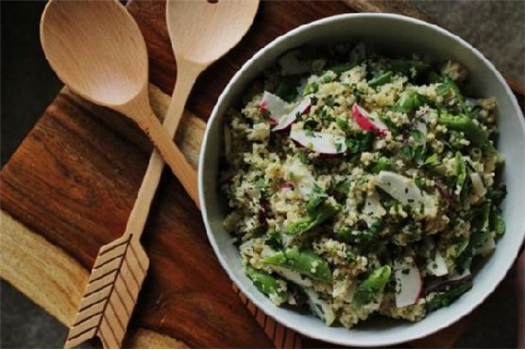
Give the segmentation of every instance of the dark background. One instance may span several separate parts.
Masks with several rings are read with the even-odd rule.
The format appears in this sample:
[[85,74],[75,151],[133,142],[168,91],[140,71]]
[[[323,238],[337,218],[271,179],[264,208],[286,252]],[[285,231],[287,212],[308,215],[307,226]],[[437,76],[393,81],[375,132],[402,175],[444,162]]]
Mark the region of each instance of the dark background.
[[[61,88],[62,84],[47,65],[40,47],[38,32],[40,15],[45,5],[44,1],[0,1],[1,28],[1,165],[3,166]],[[419,8],[436,19],[441,25],[464,38],[484,53],[505,74],[525,85],[525,2],[520,0],[508,1],[486,0],[422,0],[414,1]],[[67,329],[4,281],[1,281],[0,334],[0,344],[2,348],[61,348],[67,333]],[[475,310],[469,330],[457,346],[467,348],[515,348],[517,333],[516,273],[513,269],[506,279],[481,307]]]

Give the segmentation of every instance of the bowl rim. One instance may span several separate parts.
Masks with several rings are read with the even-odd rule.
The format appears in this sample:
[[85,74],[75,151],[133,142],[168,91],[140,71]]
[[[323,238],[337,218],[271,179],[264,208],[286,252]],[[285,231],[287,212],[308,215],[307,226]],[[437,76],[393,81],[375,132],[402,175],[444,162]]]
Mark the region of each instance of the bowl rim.
[[[500,274],[494,278],[491,287],[482,291],[478,299],[471,302],[471,307],[467,307],[445,321],[409,336],[401,337],[395,340],[355,341],[350,334],[346,339],[328,339],[321,331],[317,334],[308,334],[295,324],[282,315],[278,315],[261,304],[231,270],[219,247],[210,224],[205,203],[205,197],[203,193],[204,183],[204,170],[199,165],[198,174],[199,200],[201,204],[201,211],[208,238],[221,265],[235,285],[245,294],[247,298],[268,315],[283,325],[303,335],[329,343],[355,347],[379,347],[399,344],[423,338],[435,333],[453,324],[472,312],[477,307],[485,301],[507,275],[517,256],[510,260],[503,267]],[[270,49],[291,37],[297,35],[301,32],[333,22],[342,21],[353,18],[388,19],[406,22],[410,24],[429,28],[441,35],[447,36],[461,45],[482,61],[485,66],[492,72],[504,89],[506,94],[510,96],[512,107],[519,113],[517,117],[523,133],[525,134],[525,119],[514,94],[501,74],[489,60],[478,50],[462,38],[437,25],[403,15],[382,13],[345,13],[324,18],[299,26],[287,32],[276,38],[257,51],[250,59],[246,61],[230,80],[220,95],[213,109],[204,134],[199,157],[199,164],[204,164],[210,129],[209,125],[218,117],[219,106],[223,105],[224,101],[237,81],[252,64],[267,53]],[[523,236],[522,245],[525,238],[525,231],[520,235]],[[520,251],[519,246],[516,251],[518,256]]]

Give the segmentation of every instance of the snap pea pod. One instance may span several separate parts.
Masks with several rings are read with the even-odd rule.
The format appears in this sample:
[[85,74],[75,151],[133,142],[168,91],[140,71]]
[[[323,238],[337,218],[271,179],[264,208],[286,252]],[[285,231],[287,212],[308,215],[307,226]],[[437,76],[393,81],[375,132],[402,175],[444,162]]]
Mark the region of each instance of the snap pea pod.
[[352,300],[352,304],[354,308],[359,309],[364,306],[374,301],[383,291],[386,285],[390,278],[391,274],[391,266],[385,265],[373,271],[357,288],[355,292]]
[[496,152],[495,148],[489,140],[485,131],[481,127],[476,124],[467,116],[462,114],[457,116],[446,114],[439,117],[438,122],[443,125],[444,125],[453,130],[459,131],[464,133],[466,138],[475,146],[480,147],[492,152]]
[[287,268],[309,277],[315,280],[330,283],[332,282],[332,273],[327,261],[310,250],[301,250],[296,246],[283,251],[277,252],[277,253],[264,259],[263,262],[266,264]]
[[316,208],[310,210],[307,216],[296,221],[288,225],[284,229],[283,234],[290,236],[297,236],[321,224],[329,219],[333,217],[340,211],[340,207],[336,207],[329,204],[323,203]]
[[317,82],[311,82],[305,86],[302,94],[304,95],[302,96],[307,96],[311,94],[315,93],[319,90],[319,86]]
[[490,229],[496,233],[496,235],[501,236],[505,233],[506,227],[505,222],[501,214],[495,209],[497,208],[493,208],[490,215]]
[[391,164],[391,162],[389,158],[385,157],[380,157],[373,166],[372,168],[372,172],[375,174],[377,174],[382,171],[387,170],[390,168]]
[[440,77],[441,83],[437,86],[436,91],[440,96],[446,96],[450,94],[456,101],[461,110],[464,111],[466,106],[465,103],[465,99],[462,94],[457,84],[451,79],[447,76]]
[[479,250],[485,241],[489,238],[490,232],[488,229],[490,212],[490,203],[486,202],[480,207],[476,208],[473,216],[471,220],[472,228],[473,230],[466,246],[466,247],[457,258],[455,264],[460,272],[469,268],[474,257],[479,254]]
[[383,85],[391,82],[392,74],[392,73],[393,72],[389,71],[385,73],[372,79],[369,83],[368,85],[373,88],[376,88]]
[[450,287],[448,291],[438,293],[431,299],[425,302],[425,307],[428,313],[442,307],[445,307],[449,305],[467,291],[471,289],[472,285],[472,280],[467,281]]
[[260,270],[257,270],[250,266],[246,266],[246,272],[249,278],[253,281],[255,286],[263,293],[269,296],[272,295],[276,295],[279,301],[283,302],[287,300],[288,294],[286,290],[282,290],[279,285],[277,279],[268,273]]
[[411,91],[403,92],[394,106],[394,110],[405,113],[410,113],[415,111],[425,103],[425,98],[421,95],[418,94]]

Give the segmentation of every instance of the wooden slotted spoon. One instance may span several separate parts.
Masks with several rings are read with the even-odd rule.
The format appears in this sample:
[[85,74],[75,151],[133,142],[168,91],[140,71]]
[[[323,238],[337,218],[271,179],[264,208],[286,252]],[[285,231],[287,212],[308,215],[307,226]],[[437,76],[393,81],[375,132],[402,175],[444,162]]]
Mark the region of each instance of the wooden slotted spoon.
[[[122,237],[102,247],[96,260],[76,318],[71,327],[65,347],[70,348],[78,345],[95,336],[99,337],[106,348],[121,348],[126,329],[149,264],[149,260],[140,243],[140,237],[143,231],[155,191],[158,185],[164,164],[161,153],[197,205],[196,173],[176,149],[175,154],[180,165],[176,165],[172,155],[166,153],[173,151],[172,147],[156,143],[157,124],[153,126],[153,130],[144,127],[159,121],[143,120],[142,111],[153,117],[147,96],[147,81],[144,86],[135,85],[145,76],[147,80],[147,55],[141,34],[131,17],[121,5],[112,1],[88,5],[86,1],[75,1],[73,5],[59,0],[58,4],[48,6],[42,18],[41,35],[46,56],[59,76],[73,90],[89,100],[122,112],[137,122],[153,140],[160,152],[154,151],[125,231]],[[200,55],[192,56],[183,64],[178,60],[179,75],[176,91],[163,125],[168,133],[160,138],[172,138],[175,133],[183,111],[185,102],[198,75],[210,64],[223,55],[241,39],[251,25],[258,6],[258,0],[245,1],[225,0],[219,5],[202,1],[183,2],[188,12],[198,9],[207,30],[193,31],[194,35],[216,35],[213,50],[198,49]],[[235,26],[236,32],[227,32],[227,37],[221,37],[222,27],[240,15],[242,26]],[[83,48],[78,49],[73,45],[65,63],[59,53],[69,48],[71,39]],[[98,63],[85,58],[92,50],[100,54]],[[71,76],[76,70],[84,70],[79,74],[92,72],[95,77]],[[133,50],[137,50],[138,67],[132,63]],[[91,48],[99,38],[104,48]],[[201,58],[195,65],[191,63],[193,58]],[[124,60],[118,61],[116,55],[122,55]],[[82,26],[92,24],[92,30]],[[106,38],[101,37],[108,31]],[[86,43],[81,40],[92,40]],[[170,19],[170,11],[166,15]],[[127,38],[118,38],[123,35]],[[202,7],[203,2],[207,8]]]

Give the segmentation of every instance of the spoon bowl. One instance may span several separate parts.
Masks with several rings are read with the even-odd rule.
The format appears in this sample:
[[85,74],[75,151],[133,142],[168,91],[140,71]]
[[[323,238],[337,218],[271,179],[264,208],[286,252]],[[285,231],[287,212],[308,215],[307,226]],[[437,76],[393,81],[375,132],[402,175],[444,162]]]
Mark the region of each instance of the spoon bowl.
[[[41,23],[41,39],[46,57],[60,79],[68,85],[74,92],[95,103],[110,106],[123,105],[136,97],[145,89],[148,79],[148,60],[146,46],[139,28],[129,13],[117,2],[118,6],[109,1],[68,1],[54,0],[46,6]],[[51,6],[54,1],[60,2],[60,6]]]
[[183,59],[207,65],[222,56],[238,43],[252,23],[259,4],[259,0],[193,0],[191,1],[167,1],[167,23],[173,49],[176,54],[177,60]]
[[148,91],[148,56],[145,41],[137,24],[122,4],[115,0],[101,0],[97,1],[83,0],[50,0],[41,18],[40,33],[42,46],[46,57],[59,78],[75,92],[86,99],[97,104],[108,107],[120,112],[135,122],[151,140],[193,200],[198,203],[197,185],[194,170],[157,119],[150,105]]

